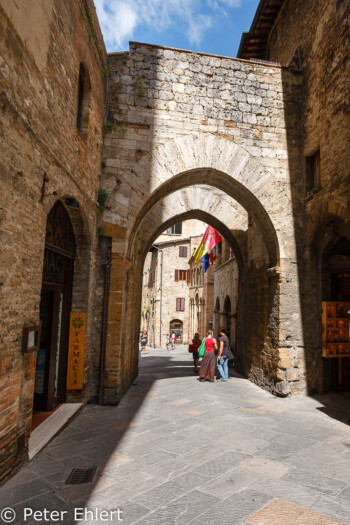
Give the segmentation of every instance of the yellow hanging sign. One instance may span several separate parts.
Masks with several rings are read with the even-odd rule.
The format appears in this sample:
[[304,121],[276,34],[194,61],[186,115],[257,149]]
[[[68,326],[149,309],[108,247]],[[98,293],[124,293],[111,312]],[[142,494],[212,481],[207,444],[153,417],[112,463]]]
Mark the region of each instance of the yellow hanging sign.
[[85,335],[86,331],[86,313],[81,313],[71,312],[70,317],[69,344],[67,376],[67,390],[81,390],[83,386],[84,358]]

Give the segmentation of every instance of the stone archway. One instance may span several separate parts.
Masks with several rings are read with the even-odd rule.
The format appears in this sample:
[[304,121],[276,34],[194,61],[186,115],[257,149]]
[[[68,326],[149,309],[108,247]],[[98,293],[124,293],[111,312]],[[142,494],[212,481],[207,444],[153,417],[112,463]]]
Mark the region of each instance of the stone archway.
[[[290,190],[285,177],[278,181],[283,190],[281,199],[276,203],[271,198],[271,189],[276,183],[272,170],[249,154],[245,149],[212,136],[187,136],[168,141],[143,157],[135,168],[134,175],[135,189],[133,195],[134,205],[130,211],[124,239],[113,242],[115,264],[123,269],[116,271],[122,275],[125,285],[118,285],[118,294],[123,298],[120,304],[119,342],[115,344],[113,351],[119,355],[120,364],[118,368],[123,371],[123,378],[115,376],[115,387],[111,387],[117,397],[136,374],[137,356],[131,357],[126,336],[127,327],[139,320],[135,314],[135,306],[138,302],[143,262],[147,250],[159,233],[175,222],[191,217],[200,219],[225,232],[237,259],[240,272],[239,316],[237,320],[238,350],[241,354],[242,372],[252,380],[279,395],[288,395],[296,387],[302,389],[302,374],[293,386],[287,381],[285,369],[279,369],[279,348],[283,348],[292,331],[300,336],[299,325],[286,325],[283,331],[279,331],[281,315],[285,318],[291,311],[291,305],[282,300],[284,285],[288,286],[281,273],[281,267],[286,265],[297,279],[296,270],[290,262],[296,258],[293,221],[290,202]],[[210,202],[208,211],[196,202],[202,202]],[[113,215],[113,205],[104,220]],[[300,340],[298,348],[302,349],[303,344]],[[146,182],[149,189],[146,194]]]

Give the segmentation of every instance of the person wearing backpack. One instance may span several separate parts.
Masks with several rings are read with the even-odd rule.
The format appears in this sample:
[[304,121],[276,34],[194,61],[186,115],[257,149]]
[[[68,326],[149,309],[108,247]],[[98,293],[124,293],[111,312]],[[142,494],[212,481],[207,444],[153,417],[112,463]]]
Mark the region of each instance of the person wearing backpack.
[[221,377],[217,380],[220,382],[228,382],[228,361],[231,355],[230,347],[230,343],[224,328],[219,329],[219,347],[217,361],[217,367]]

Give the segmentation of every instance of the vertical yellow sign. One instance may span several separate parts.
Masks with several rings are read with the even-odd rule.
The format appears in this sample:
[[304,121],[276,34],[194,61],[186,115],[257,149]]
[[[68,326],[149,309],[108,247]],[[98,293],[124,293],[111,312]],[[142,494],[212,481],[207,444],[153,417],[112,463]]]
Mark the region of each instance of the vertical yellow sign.
[[67,390],[79,390],[83,388],[84,357],[85,334],[86,330],[86,313],[81,313],[71,312],[70,317],[69,344],[67,377]]

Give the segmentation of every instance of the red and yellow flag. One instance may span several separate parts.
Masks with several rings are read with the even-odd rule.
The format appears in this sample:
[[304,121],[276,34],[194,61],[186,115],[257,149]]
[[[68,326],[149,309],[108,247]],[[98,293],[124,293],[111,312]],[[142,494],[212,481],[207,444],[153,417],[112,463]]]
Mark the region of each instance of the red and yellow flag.
[[219,234],[212,226],[208,225],[208,226],[201,241],[197,247],[193,256],[196,263],[199,263],[204,255],[208,253],[218,244],[223,240]]

